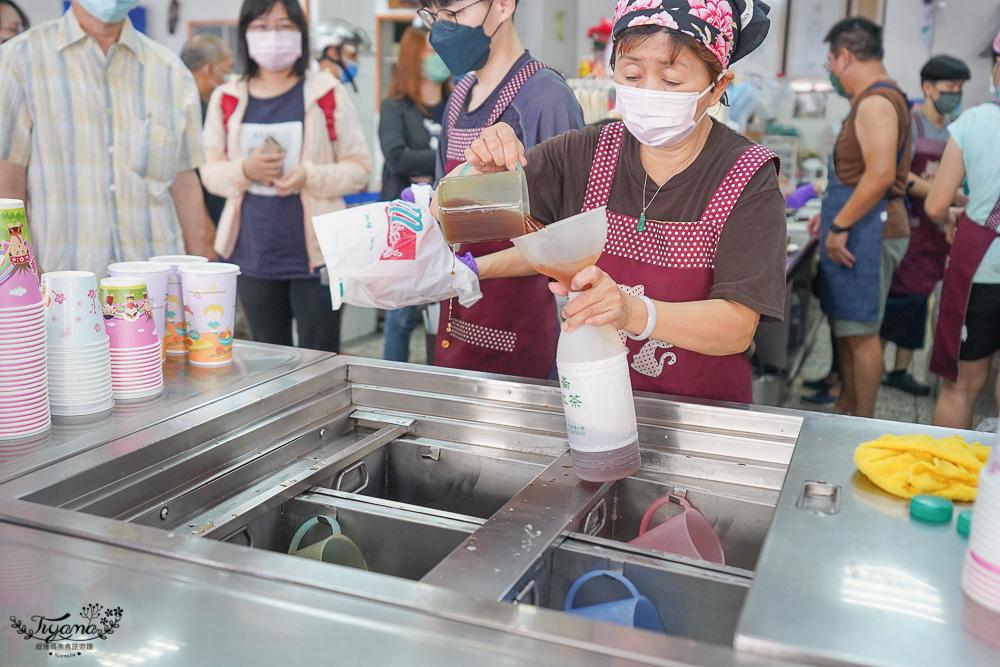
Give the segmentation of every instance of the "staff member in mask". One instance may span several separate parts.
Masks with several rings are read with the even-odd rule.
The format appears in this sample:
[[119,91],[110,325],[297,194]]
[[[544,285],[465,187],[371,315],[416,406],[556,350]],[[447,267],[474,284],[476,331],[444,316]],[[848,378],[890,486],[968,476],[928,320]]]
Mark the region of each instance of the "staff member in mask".
[[0,196],[27,200],[29,224],[41,266],[48,270],[87,270],[103,276],[108,263],[183,252],[212,257],[213,226],[206,212],[196,169],[202,164],[200,105],[194,79],[177,56],[135,29],[126,14],[139,0],[75,0],[61,18],[41,24],[7,41],[0,52]]
[[[948,56],[935,56],[920,69],[924,101],[920,109],[912,111],[914,140],[907,192],[911,210],[910,215],[911,238],[905,256],[893,275],[881,330],[882,339],[896,344],[895,368],[887,373],[881,384],[918,396],[927,396],[931,388],[917,381],[908,370],[914,351],[923,348],[928,316],[928,298],[944,275],[945,263],[950,247],[943,228],[926,215],[922,204],[938,171],[948,136],[948,123],[961,102],[962,86],[971,76],[968,66],[959,59]],[[954,205],[963,207],[967,201],[964,195],[956,194]]]
[[[945,226],[953,240],[944,277],[940,312],[935,337],[930,369],[945,380],[933,417],[934,425],[956,428],[971,428],[975,401],[988,379],[991,359],[1000,346],[1000,182],[997,158],[1000,153],[1000,93],[996,90],[1000,79],[1000,37],[994,39],[990,90],[997,99],[967,110],[948,127],[950,134],[938,173],[925,202],[925,210],[930,217]],[[955,192],[967,177],[969,190],[968,205],[957,221],[950,207],[954,202]]]
[[850,17],[835,23],[824,40],[829,43],[828,67],[834,90],[851,101],[851,109],[831,153],[827,189],[821,211],[821,306],[832,321],[832,330],[838,344],[842,388],[836,404],[842,413],[873,418],[883,371],[883,351],[879,334],[893,273],[904,257],[909,242],[910,226],[904,198],[911,159],[911,118],[906,96],[887,73],[882,60],[884,53],[881,27],[862,17]]
[[[596,266],[584,269],[572,279],[572,290],[583,291],[563,309],[566,331],[585,325],[610,324],[627,333],[632,386],[635,390],[752,403],[751,367],[747,356],[759,319],[780,320],[784,311],[786,230],[784,201],[778,186],[778,163],[775,155],[707,116],[707,110],[721,100],[733,76],[726,68],[761,44],[769,25],[765,3],[737,0],[706,4],[698,0],[619,0],[615,13],[612,68],[622,121],[568,132],[525,153],[509,127],[501,125],[486,130],[467,152],[470,165],[481,173],[514,168],[519,160],[526,171],[533,216],[548,223],[606,205],[609,219],[608,243]],[[477,259],[481,278],[528,274],[532,271],[515,250]],[[566,294],[565,288],[552,282],[552,292]]]
[[[450,97],[438,151],[436,174],[439,178],[465,160],[465,152],[484,128],[501,121],[511,127],[518,140],[529,148],[549,138],[584,126],[583,113],[571,89],[559,74],[533,58],[520,41],[513,21],[518,0],[424,0],[420,16],[432,29],[430,43],[453,74],[461,77]],[[484,298],[470,308],[442,303],[434,362],[438,366],[545,379],[553,372],[558,329],[555,300],[547,288],[548,278],[536,276],[492,281],[481,286]],[[512,247],[510,241],[462,244],[460,252],[480,256]]]
[[310,218],[344,207],[343,195],[358,192],[366,185],[373,167],[360,120],[343,85],[327,72],[307,72],[309,54],[307,22],[298,0],[244,0],[239,19],[239,55],[245,75],[220,85],[212,95],[203,135],[208,162],[201,171],[207,190],[228,198],[219,225],[216,247],[219,255],[240,266],[239,292],[254,340],[284,345],[292,345],[292,323],[295,319],[300,347],[339,352],[340,330],[339,311],[332,311],[329,289],[320,282],[320,269],[325,265]]

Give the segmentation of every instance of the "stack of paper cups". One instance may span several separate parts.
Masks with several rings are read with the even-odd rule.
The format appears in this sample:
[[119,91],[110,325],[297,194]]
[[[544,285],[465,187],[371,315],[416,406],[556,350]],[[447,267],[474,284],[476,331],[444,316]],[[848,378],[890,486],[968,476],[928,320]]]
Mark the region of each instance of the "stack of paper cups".
[[962,588],[970,598],[989,608],[1000,612],[1000,452],[998,446],[994,446],[989,459],[981,470],[977,495],[970,534],[970,547],[966,559],[962,580]]
[[162,353],[161,343],[156,331],[144,278],[137,276],[104,278],[100,284],[99,298],[102,304],[102,312],[111,346],[111,378],[114,398],[123,400],[144,398],[157,395],[163,390]]
[[45,313],[35,259],[22,201],[13,199],[0,199],[0,439],[23,439],[51,428],[51,417],[48,400]]
[[209,261],[206,257],[190,255],[162,255],[149,258],[150,262],[168,264],[171,268],[168,278],[166,304],[165,347],[166,355],[188,355],[186,326],[188,315],[183,299],[180,276],[177,271],[180,265],[192,263],[205,263]]
[[42,280],[45,303],[48,357],[48,385],[52,414],[64,416],[89,415],[113,409],[110,349],[99,302],[97,281],[94,273],[83,271],[62,271],[43,274]]
[[232,350],[237,284],[237,276],[241,273],[238,265],[225,263],[182,264],[178,270],[181,277],[187,321],[187,331],[189,363],[198,366],[222,366],[232,363]]
[[108,277],[136,276],[144,278],[146,282],[148,296],[150,301],[157,334],[163,343],[163,352],[162,357],[165,362],[166,320],[166,306],[169,274],[173,271],[171,265],[165,263],[148,261],[134,261],[110,264],[107,268]]

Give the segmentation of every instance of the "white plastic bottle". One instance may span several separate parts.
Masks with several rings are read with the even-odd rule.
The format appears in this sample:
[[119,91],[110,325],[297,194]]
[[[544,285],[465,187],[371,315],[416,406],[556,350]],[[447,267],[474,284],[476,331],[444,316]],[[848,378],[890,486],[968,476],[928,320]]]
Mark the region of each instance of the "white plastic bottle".
[[[596,327],[584,325],[571,332],[561,331],[557,349],[557,368],[567,425],[568,438],[577,475],[583,480],[598,482],[612,481],[628,477],[640,468],[637,427],[626,349],[614,327],[606,325]],[[578,294],[570,293],[571,300]]]

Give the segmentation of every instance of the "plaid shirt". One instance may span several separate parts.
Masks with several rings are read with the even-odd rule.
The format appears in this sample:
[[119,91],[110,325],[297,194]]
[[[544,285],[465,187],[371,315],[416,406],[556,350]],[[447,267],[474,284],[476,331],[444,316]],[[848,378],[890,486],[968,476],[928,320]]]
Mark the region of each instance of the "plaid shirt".
[[140,34],[126,18],[119,40],[105,55],[95,40],[83,32],[71,9],[59,19],[42,24],[5,43],[0,52],[0,158],[27,168],[28,222],[44,270],[90,270],[102,276],[108,263],[183,252],[185,245],[169,188],[178,172],[194,169],[202,163],[200,99],[192,76],[180,60],[161,45]]

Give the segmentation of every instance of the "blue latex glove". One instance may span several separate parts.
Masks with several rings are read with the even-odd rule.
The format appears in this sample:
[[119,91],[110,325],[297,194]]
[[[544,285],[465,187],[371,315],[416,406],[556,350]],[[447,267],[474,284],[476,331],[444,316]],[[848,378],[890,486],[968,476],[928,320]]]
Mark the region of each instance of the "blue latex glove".
[[474,272],[477,276],[479,275],[478,268],[476,261],[471,252],[468,252],[464,255],[460,255],[456,254],[457,259],[464,264]]
[[796,210],[803,207],[812,199],[817,195],[816,191],[815,184],[811,183],[806,183],[798,187],[786,197],[786,208],[792,209]]

